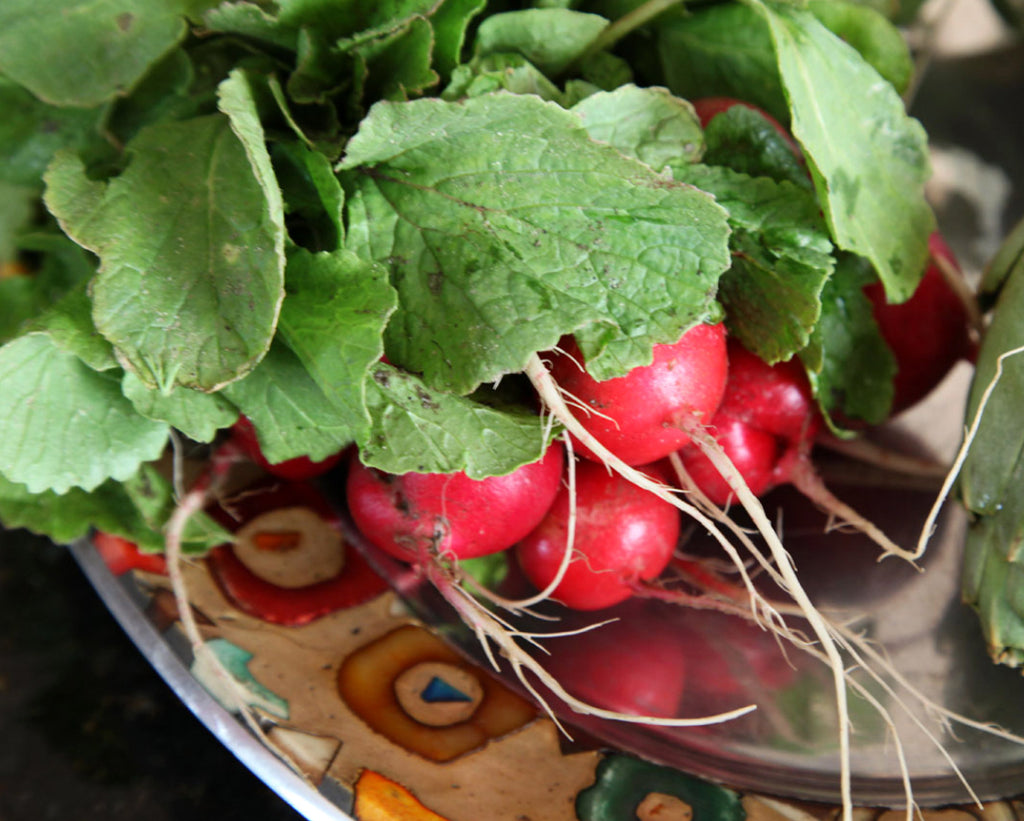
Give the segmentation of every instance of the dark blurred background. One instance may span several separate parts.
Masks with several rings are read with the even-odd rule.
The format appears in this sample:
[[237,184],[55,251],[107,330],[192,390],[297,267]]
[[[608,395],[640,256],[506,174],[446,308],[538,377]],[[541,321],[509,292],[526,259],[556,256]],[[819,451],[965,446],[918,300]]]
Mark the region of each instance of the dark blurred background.
[[0,821],[41,821],[67,819],[82,821],[237,819],[268,821],[300,821],[301,817],[258,780],[187,710],[120,629],[67,551],[22,531],[0,531]]

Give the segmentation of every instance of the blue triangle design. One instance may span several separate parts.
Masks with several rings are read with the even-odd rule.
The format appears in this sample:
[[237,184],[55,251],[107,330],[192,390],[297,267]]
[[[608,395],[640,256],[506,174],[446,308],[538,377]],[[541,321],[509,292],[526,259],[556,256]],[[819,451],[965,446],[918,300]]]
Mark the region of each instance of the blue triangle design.
[[434,676],[419,694],[425,703],[468,702],[472,700],[470,696],[464,693],[439,676]]

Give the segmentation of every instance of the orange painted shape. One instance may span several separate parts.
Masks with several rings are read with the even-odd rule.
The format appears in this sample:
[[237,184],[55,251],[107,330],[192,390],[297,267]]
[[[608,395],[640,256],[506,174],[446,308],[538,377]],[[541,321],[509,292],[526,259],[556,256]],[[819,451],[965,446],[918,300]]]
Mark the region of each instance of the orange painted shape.
[[[523,726],[536,718],[536,708],[529,702],[465,659],[431,632],[415,625],[404,625],[364,646],[346,657],[339,670],[338,683],[339,694],[352,711],[374,730],[402,748],[433,761],[450,761]],[[427,661],[446,663],[465,671],[477,678],[483,690],[483,696],[476,710],[466,719],[447,726],[431,726],[415,719],[403,708],[396,693],[395,684],[403,672]]]
[[355,816],[358,821],[449,821],[423,806],[412,793],[399,784],[372,770],[363,770],[355,785],[355,799],[354,808]]
[[262,531],[254,534],[252,538],[255,545],[259,550],[272,551],[284,551],[296,549],[301,543],[302,534],[296,531]]

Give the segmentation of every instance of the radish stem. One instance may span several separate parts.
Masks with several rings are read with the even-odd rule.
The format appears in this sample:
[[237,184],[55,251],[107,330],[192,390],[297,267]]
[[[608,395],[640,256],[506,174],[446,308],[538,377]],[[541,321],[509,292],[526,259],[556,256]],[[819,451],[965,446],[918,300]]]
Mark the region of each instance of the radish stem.
[[912,562],[916,557],[914,553],[899,546],[874,524],[829,491],[806,454],[801,453],[794,459],[789,475],[793,486],[822,509],[838,517],[867,536],[885,551],[880,559],[890,555],[897,556]]
[[892,450],[862,437],[851,439],[843,439],[831,434],[820,434],[814,443],[827,449],[860,462],[907,475],[938,481],[944,478],[948,471],[947,466],[937,461],[919,458]]
[[466,626],[470,628],[484,647],[493,666],[498,667],[489,645],[493,642],[510,664],[518,679],[538,701],[549,716],[567,737],[571,737],[545,700],[527,680],[524,670],[533,673],[546,687],[575,712],[618,721],[666,726],[690,727],[721,723],[741,717],[756,709],[754,705],[748,705],[721,713],[693,718],[669,718],[626,714],[591,705],[571,696],[545,668],[515,642],[516,635],[533,640],[534,635],[517,633],[501,622],[454,582],[435,561],[426,565],[428,577],[435,588],[455,610]]
[[[181,548],[186,527],[191,518],[204,509],[212,493],[226,478],[231,466],[239,456],[230,443],[214,453],[209,475],[202,478],[180,497],[168,520],[165,531],[165,553],[167,561],[167,571],[181,626],[196,659],[205,661],[225,686],[225,690],[234,701],[233,708],[243,719],[254,736],[300,777],[310,784],[308,775],[276,744],[271,740],[255,717],[242,687],[225,667],[203,638],[189,600],[187,585],[182,569],[184,558]],[[174,457],[174,472],[179,489],[182,475],[179,442],[172,440],[175,446]]]

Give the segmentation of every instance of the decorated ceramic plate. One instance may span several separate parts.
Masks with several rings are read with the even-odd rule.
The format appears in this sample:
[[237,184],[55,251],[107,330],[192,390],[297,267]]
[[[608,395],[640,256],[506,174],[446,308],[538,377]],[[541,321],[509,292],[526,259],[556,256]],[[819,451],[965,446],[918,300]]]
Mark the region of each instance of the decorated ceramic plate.
[[[317,595],[291,596],[259,580],[227,545],[184,571],[197,628],[234,680],[228,687],[213,667],[196,661],[182,632],[171,585],[161,568],[111,575],[109,544],[78,543],[74,552],[98,591],[146,656],[193,711],[236,755],[307,817],[405,818],[612,819],[628,807],[642,818],[675,818],[684,806],[708,819],[824,811],[837,807],[839,770],[832,683],[825,665],[782,648],[772,634],[731,615],[652,602],[630,603],[600,613],[600,620],[620,620],[570,640],[548,641],[545,663],[572,694],[625,712],[663,716],[702,715],[753,702],[759,709],[747,717],[707,727],[675,729],[579,717],[548,695],[554,718],[542,711],[507,667],[495,674],[476,641],[442,600],[406,567],[367,544],[323,495],[336,478],[331,473],[318,484],[261,483],[233,508],[245,539],[267,540],[298,532],[315,541],[327,533],[345,548],[344,569],[319,585]],[[788,543],[817,602],[827,610],[860,615],[856,625],[884,647],[898,676],[877,691],[899,705],[904,681],[929,700],[930,710],[910,699],[894,710],[918,802],[928,807],[967,803],[972,799],[953,766],[985,802],[1014,796],[1024,774],[1020,743],[935,720],[935,710],[947,710],[1020,733],[1023,682],[1015,671],[990,666],[973,613],[960,602],[956,574],[964,523],[955,507],[941,517],[921,571],[879,562],[868,540],[853,535],[825,535],[823,514],[791,493],[773,499],[787,521]],[[899,806],[904,788],[890,730],[865,703],[853,708],[853,790],[860,807]],[[887,523],[914,531],[928,513],[935,491],[890,473],[835,460],[835,487]],[[933,401],[942,408],[965,383],[955,377]],[[248,728],[237,714],[239,690],[258,719]],[[595,621],[593,617],[560,620],[558,630],[571,630]],[[552,630],[536,619],[521,629]]]

